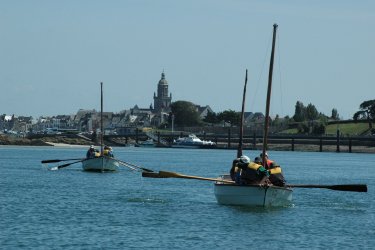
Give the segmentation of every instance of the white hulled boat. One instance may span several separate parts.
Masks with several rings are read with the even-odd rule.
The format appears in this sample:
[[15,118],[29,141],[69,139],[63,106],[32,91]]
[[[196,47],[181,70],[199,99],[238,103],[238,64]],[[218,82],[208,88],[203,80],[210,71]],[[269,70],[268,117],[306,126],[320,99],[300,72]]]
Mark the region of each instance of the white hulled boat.
[[82,164],[83,170],[88,171],[102,172],[111,171],[117,171],[119,168],[119,162],[112,158],[103,156],[100,156],[100,157],[88,159],[82,162]]
[[156,146],[153,140],[154,139],[149,139],[147,140],[142,142],[138,144],[135,144],[135,147],[154,147]]
[[202,140],[199,138],[194,134],[191,134],[186,137],[180,137],[173,142],[172,147],[177,148],[206,148],[215,147],[216,145],[214,142],[210,141]]
[[119,168],[119,162],[113,158],[108,156],[104,156],[103,153],[103,100],[103,84],[101,81],[101,100],[100,129],[100,142],[101,148],[99,157],[85,159],[82,163],[82,167],[84,171],[106,172],[107,171],[117,171]]
[[[291,204],[292,200],[292,189],[287,187],[280,187],[272,185],[263,186],[257,185],[241,185],[226,183],[220,181],[216,181],[214,185],[214,193],[218,203],[225,205],[235,205],[258,206],[263,206],[267,207],[272,206],[287,206]],[[221,176],[221,180],[231,180],[229,175],[225,175]]]
[[[286,206],[292,203],[292,189],[288,187],[281,187],[272,185],[242,185],[227,183],[220,181],[216,181],[214,185],[214,191],[217,202],[221,204],[234,205],[263,206]],[[267,94],[266,107],[265,123],[263,143],[263,151],[262,153],[263,157],[262,162],[265,162],[265,151],[267,146],[267,142],[269,121],[269,107],[271,95],[272,77],[275,44],[276,38],[277,23],[273,25],[273,35],[272,50],[271,54],[269,78]],[[237,153],[237,157],[241,157],[242,153],[243,121],[247,76],[247,70],[246,75],[243,96],[241,121],[240,132],[240,137],[239,148]],[[224,180],[231,180],[230,175],[224,175],[218,178]]]

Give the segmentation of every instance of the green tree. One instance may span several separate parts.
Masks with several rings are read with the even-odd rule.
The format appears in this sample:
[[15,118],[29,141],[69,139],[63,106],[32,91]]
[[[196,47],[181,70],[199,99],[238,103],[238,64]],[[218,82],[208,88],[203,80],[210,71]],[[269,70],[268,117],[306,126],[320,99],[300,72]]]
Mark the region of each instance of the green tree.
[[310,121],[316,120],[318,118],[319,114],[316,108],[313,104],[309,103],[305,109],[305,119],[306,119]]
[[295,113],[293,117],[294,121],[297,122],[303,122],[305,119],[305,110],[306,108],[304,106],[302,102],[298,101],[297,102],[295,106]]
[[325,134],[325,132],[326,128],[324,124],[320,123],[318,124],[314,124],[313,128],[312,129],[312,134],[317,135],[321,135]]
[[360,110],[356,112],[353,116],[353,119],[356,120],[363,119],[367,119],[369,123],[369,128],[372,129],[372,121],[374,121],[375,119],[375,98],[374,100],[370,100],[362,102],[360,105]]
[[334,120],[339,120],[339,115],[337,109],[333,108],[331,114],[331,118]]
[[199,124],[200,123],[199,114],[198,114],[196,106],[192,103],[187,101],[176,101],[171,104],[171,110],[174,115],[174,124],[177,126],[195,126]]
[[219,121],[219,120],[216,113],[215,112],[211,112],[209,111],[206,116],[203,120],[205,122],[215,124],[213,123],[218,123]]
[[241,117],[240,113],[232,110],[226,110],[217,114],[218,119],[221,121],[223,121],[231,124],[231,126],[235,125],[239,125],[240,123],[240,117]]

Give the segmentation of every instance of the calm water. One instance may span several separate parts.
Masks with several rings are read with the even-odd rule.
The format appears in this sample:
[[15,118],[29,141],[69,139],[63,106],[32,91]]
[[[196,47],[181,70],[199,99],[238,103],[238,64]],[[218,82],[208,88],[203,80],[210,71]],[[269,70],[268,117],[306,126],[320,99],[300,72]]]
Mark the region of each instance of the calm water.
[[[375,245],[375,155],[366,154],[281,152],[269,152],[271,157],[279,162],[289,183],[300,184],[336,184],[367,183],[369,193],[342,192],[325,189],[294,189],[293,207],[267,209],[217,205],[214,195],[212,182],[182,179],[160,179],[142,178],[140,173],[128,171],[124,166],[118,173],[89,173],[81,171],[81,165],[77,164],[52,172],[41,165],[40,160],[53,159],[82,158],[87,148],[19,147],[0,147],[0,207],[0,249],[120,249],[144,248],[163,249],[212,249],[216,248],[231,249],[373,249]],[[116,158],[155,170],[165,170],[206,177],[215,177],[228,171],[236,152],[229,150],[205,150],[142,148],[114,148]],[[247,150],[248,155],[252,158],[260,152]]]

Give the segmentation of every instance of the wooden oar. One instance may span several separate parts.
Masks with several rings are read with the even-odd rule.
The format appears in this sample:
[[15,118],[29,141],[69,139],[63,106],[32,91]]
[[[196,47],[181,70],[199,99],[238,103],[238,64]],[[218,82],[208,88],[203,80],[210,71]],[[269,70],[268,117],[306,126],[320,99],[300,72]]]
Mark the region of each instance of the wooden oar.
[[135,171],[139,170],[135,168],[123,163],[124,162],[118,161],[119,164],[134,171]]
[[330,185],[319,185],[299,184],[287,184],[287,187],[296,188],[323,188],[340,191],[344,191],[361,192],[367,192],[367,185],[363,184],[350,184]]
[[178,178],[193,179],[211,181],[218,181],[220,182],[233,184],[235,182],[233,181],[223,180],[214,178],[210,178],[195,176],[185,175],[173,172],[161,171],[157,172],[159,173],[143,172],[142,173],[142,177],[161,178]]
[[[306,184],[308,185],[300,184],[289,184],[285,186],[287,187],[294,188],[323,188],[340,191],[364,192],[367,192],[367,185],[363,184],[353,184],[331,185],[312,185]],[[185,175],[173,172],[161,171],[157,172],[159,173],[153,172],[142,172],[142,177],[157,178],[178,178],[193,179],[211,181],[218,181],[220,182],[233,184],[236,182],[232,181],[218,179],[195,176]],[[247,185],[250,186],[259,186],[259,184],[255,184],[257,185]]]
[[78,160],[82,160],[86,158],[79,158],[77,159],[58,159],[46,160],[42,160],[41,163],[55,163],[63,161],[67,161]]
[[126,162],[121,160],[115,159],[117,161],[120,163],[121,163],[125,166],[129,167],[130,166],[144,171],[149,172],[153,172],[155,171],[145,168],[141,167],[131,163]]
[[81,160],[65,164],[54,167],[49,170],[57,170],[62,168],[67,167],[73,164],[79,163],[84,161],[87,160],[86,157],[85,159],[81,159]]

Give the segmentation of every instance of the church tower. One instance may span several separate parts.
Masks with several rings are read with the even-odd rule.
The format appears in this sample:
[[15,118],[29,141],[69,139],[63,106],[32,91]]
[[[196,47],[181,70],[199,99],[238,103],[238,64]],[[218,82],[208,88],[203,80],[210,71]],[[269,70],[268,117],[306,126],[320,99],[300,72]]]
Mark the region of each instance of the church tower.
[[168,82],[165,78],[165,75],[164,70],[161,75],[161,78],[158,83],[157,88],[157,96],[154,91],[154,112],[169,112],[172,98],[172,94],[171,93],[168,98]]

